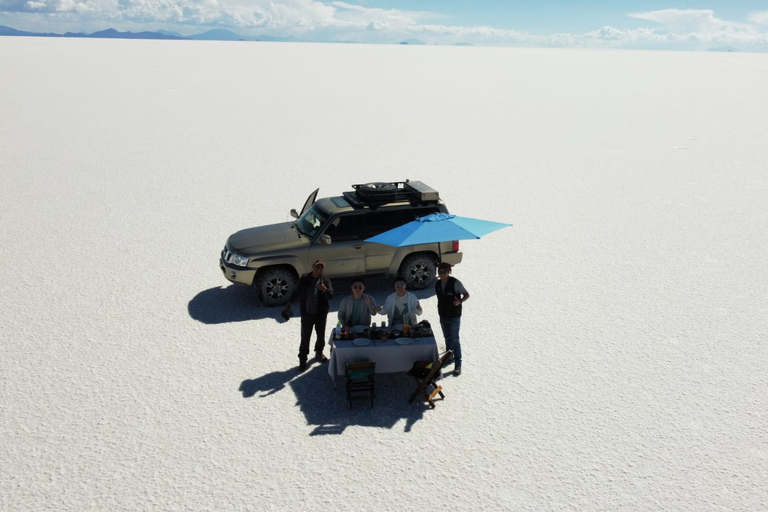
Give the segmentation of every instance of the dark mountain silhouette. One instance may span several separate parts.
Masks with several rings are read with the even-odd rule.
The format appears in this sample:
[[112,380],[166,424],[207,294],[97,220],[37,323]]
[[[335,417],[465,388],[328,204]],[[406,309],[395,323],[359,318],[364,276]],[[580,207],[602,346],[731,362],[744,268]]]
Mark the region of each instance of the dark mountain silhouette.
[[145,31],[136,33],[130,32],[121,32],[111,28],[109,29],[93,33],[82,37],[101,38],[137,39],[184,39],[186,38],[165,34],[158,32],[151,32]]
[[24,36],[47,37],[64,37],[60,34],[50,33],[37,33],[22,31],[9,27],[0,25],[0,36]]
[[109,29],[89,34],[68,32],[63,34],[51,33],[45,33],[22,31],[5,26],[0,26],[0,36],[17,36],[40,37],[70,37],[93,38],[111,38],[134,39],[188,39],[182,36],[158,32],[151,32],[147,31],[135,33],[131,32],[121,32],[114,29]]
[[226,29],[214,29],[193,36],[189,36],[190,39],[199,40],[224,40],[229,41],[246,40],[246,38]]
[[210,40],[233,41],[264,41],[295,42],[299,39],[290,37],[256,36],[243,36],[226,29],[214,29],[198,34],[186,36],[173,32],[161,30],[160,31],[124,32],[112,28],[88,34],[68,32],[62,34],[21,31],[10,27],[0,25],[0,36],[56,37],[106,38],[113,39],[152,39],[175,40]]

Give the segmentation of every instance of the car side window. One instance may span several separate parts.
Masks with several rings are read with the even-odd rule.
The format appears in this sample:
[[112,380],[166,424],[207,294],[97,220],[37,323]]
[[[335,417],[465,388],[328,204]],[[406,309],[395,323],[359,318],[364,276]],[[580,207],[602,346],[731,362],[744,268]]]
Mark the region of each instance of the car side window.
[[363,220],[361,215],[341,215],[334,218],[329,224],[325,233],[331,237],[332,242],[356,240],[363,238]]
[[366,216],[367,225],[366,228],[366,238],[372,237],[401,225],[407,222],[406,217],[407,211],[399,210],[378,210],[370,211]]

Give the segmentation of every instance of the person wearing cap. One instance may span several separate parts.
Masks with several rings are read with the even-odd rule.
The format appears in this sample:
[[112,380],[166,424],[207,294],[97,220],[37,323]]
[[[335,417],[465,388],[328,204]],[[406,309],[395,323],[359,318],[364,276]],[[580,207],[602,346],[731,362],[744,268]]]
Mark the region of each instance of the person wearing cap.
[[313,328],[318,336],[314,347],[316,358],[319,362],[327,362],[328,358],[323,354],[325,343],[325,332],[327,316],[329,311],[329,301],[334,297],[334,291],[330,279],[323,275],[324,263],[323,259],[317,259],[312,266],[312,271],[301,276],[298,283],[285,307],[284,312],[290,315],[292,304],[298,297],[299,301],[301,320],[301,339],[298,357],[300,371],[306,370],[311,336]]
[[435,291],[438,302],[438,311],[440,322],[446,345],[446,349],[453,351],[454,375],[461,375],[462,357],[460,339],[460,327],[462,311],[462,303],[468,300],[470,296],[463,284],[457,279],[451,276],[451,265],[445,261],[438,265],[438,280],[435,286]]
[[416,316],[422,314],[422,309],[416,296],[410,292],[406,291],[406,283],[404,278],[398,276],[395,280],[395,292],[389,295],[385,301],[383,306],[377,306],[376,311],[383,315],[387,315],[390,326],[407,323],[414,326],[417,322]]

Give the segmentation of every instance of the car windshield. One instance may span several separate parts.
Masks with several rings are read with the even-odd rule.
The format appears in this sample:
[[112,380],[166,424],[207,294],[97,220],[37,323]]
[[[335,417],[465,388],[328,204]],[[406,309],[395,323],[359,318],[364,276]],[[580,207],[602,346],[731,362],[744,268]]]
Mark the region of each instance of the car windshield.
[[299,217],[296,223],[298,230],[304,235],[311,238],[316,234],[328,217],[327,213],[319,209],[315,203]]

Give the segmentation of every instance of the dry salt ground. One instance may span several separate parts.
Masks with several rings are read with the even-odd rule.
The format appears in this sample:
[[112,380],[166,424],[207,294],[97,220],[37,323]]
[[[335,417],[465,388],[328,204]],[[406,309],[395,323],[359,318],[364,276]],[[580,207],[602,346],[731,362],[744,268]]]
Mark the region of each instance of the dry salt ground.
[[[162,510],[768,510],[768,170],[768,54],[709,53],[18,38],[0,38],[0,237],[0,334],[0,508],[7,511]],[[299,321],[281,322],[278,309],[261,307],[247,289],[228,285],[218,269],[218,254],[230,232],[287,219],[313,189],[335,196],[357,182],[420,179],[438,190],[453,213],[514,224],[481,240],[461,242],[465,261],[454,270],[470,291],[462,327],[464,373],[443,379],[446,397],[434,410],[406,402],[413,386],[403,375],[382,375],[374,409],[358,403],[351,411],[320,363],[296,373]],[[421,291],[424,318],[437,323],[434,295]],[[368,288],[382,301],[392,284],[372,279]],[[350,283],[338,280],[334,310]]]

